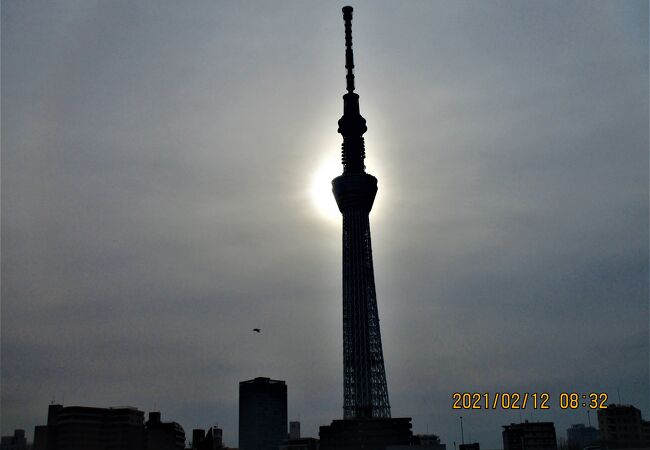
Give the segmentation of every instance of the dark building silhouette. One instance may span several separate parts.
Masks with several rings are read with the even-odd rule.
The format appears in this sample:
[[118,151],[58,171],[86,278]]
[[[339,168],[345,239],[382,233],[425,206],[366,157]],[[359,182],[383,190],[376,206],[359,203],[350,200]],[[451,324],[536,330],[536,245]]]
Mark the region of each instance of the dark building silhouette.
[[35,426],[33,450],[183,450],[185,446],[185,435],[181,426],[175,422],[162,422],[160,412],[149,412],[149,419],[145,424],[143,412],[133,407],[120,407],[106,408],[56,405],[49,405],[47,425]]
[[215,426],[208,429],[207,433],[201,429],[194,429],[192,436],[192,450],[213,450],[225,448],[223,442],[223,433],[222,429]]
[[592,445],[598,445],[600,440],[600,434],[596,428],[582,424],[573,424],[567,431],[567,445],[569,450],[582,450],[584,447]]
[[15,429],[13,435],[9,436],[2,436],[0,439],[0,450],[27,450],[27,443],[25,435],[25,430],[19,429]]
[[606,408],[597,410],[598,425],[602,441],[603,448],[650,448],[650,422],[643,420],[639,409],[631,405],[610,404]]
[[411,439],[410,444],[406,445],[402,444],[398,445],[390,445],[386,447],[386,450],[414,450],[413,447],[423,450],[446,450],[446,444],[441,443],[440,439],[437,435],[433,434],[425,434],[423,435],[413,435]]
[[206,436],[205,430],[201,429],[192,429],[192,434],[191,449],[198,449],[200,444],[205,440],[205,436]]
[[48,437],[49,427],[46,425],[38,425],[40,426],[35,426],[34,431],[34,435],[33,450],[48,450]]
[[474,443],[460,444],[459,446],[459,450],[480,450],[480,444],[476,442]]
[[242,381],[239,385],[239,449],[244,450],[277,450],[279,445],[287,438],[287,387],[284,381],[259,377],[252,380]]
[[432,434],[424,434],[422,435],[414,435],[411,441],[411,446],[417,446],[432,450],[446,450],[446,444],[441,443],[439,436]]
[[308,437],[301,437],[300,422],[298,421],[291,421],[289,424],[289,437],[280,445],[279,450],[319,450],[319,439]]
[[36,426],[34,433],[34,450],[54,450],[56,447],[56,435],[57,431],[56,422],[58,412],[63,408],[63,405],[55,404],[50,404],[48,408],[47,425]]
[[531,422],[525,421],[524,423],[504,425],[502,433],[504,450],[557,450],[557,442],[554,424],[551,422]]
[[306,437],[307,438],[291,438],[285,441],[279,446],[279,450],[319,450],[319,443],[318,439]]
[[142,450],[144,446],[144,413],[132,407],[102,408],[74,406],[50,405],[48,409],[48,421],[46,426],[37,426],[35,430],[34,450]]
[[298,421],[292,421],[290,422],[289,423],[289,439],[301,439],[300,422]]
[[320,426],[320,450],[383,450],[390,446],[405,445],[410,445],[412,437],[410,418],[361,418],[353,420],[348,419],[340,420],[334,420],[330,426]]
[[343,324],[344,420],[335,420],[328,426],[320,427],[320,446],[321,450],[338,449],[384,449],[389,445],[408,445],[412,436],[410,418],[391,419],[390,408],[384,364],[376,296],[370,232],[369,217],[377,191],[377,179],[364,171],[365,147],[363,135],[367,129],[365,119],[360,115],[359,96],[354,91],[354,66],[351,29],[353,8],[347,5],[343,10],[346,51],[346,90],[343,115],[338,122],[338,132],[343,136],[342,153],[343,174],[332,180],[332,190],[343,219],[342,241],[343,251]]
[[149,419],[145,425],[145,450],[185,450],[185,433],[182,427],[177,422],[161,422],[161,412],[149,412]]

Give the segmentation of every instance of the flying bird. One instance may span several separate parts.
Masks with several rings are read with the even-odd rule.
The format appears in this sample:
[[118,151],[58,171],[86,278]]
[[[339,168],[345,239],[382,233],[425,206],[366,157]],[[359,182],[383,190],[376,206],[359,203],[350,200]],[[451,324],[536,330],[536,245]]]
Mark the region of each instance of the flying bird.
[[252,330],[258,333],[262,332],[261,331],[259,328],[255,328]]

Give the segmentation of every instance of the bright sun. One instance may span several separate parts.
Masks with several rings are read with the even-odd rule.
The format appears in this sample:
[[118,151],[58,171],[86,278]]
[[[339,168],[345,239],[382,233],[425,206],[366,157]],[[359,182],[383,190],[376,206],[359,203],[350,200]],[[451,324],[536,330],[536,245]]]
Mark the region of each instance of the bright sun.
[[340,221],[341,214],[340,213],[333,195],[331,183],[332,179],[341,174],[342,168],[340,161],[340,156],[334,151],[333,154],[322,160],[317,169],[312,176],[309,193],[312,201],[315,207],[322,216],[328,220],[334,222]]

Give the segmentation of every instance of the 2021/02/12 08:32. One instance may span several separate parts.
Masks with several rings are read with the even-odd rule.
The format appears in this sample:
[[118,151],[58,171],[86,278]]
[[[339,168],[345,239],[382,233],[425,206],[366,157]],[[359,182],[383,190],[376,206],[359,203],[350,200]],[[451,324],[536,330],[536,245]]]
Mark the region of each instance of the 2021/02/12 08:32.
[[[550,409],[550,405],[551,395],[547,392],[520,393],[518,392],[496,392],[492,394],[488,393],[454,392],[452,395],[452,409],[524,409],[528,407],[541,410]],[[560,409],[578,409],[582,408],[597,409],[603,409],[607,407],[606,404],[608,397],[607,393],[588,393],[582,394],[574,392],[563,392],[559,394],[558,405]]]

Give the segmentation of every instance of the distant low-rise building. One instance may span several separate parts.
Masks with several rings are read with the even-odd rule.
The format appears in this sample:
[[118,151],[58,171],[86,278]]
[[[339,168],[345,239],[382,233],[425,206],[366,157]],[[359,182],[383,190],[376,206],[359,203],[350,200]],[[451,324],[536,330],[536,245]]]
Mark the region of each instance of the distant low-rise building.
[[289,439],[300,439],[301,437],[301,431],[300,422],[298,421],[293,421],[289,422]]
[[598,425],[602,442],[603,448],[650,448],[650,422],[643,420],[639,409],[631,405],[610,404],[605,408],[597,410],[598,421]]
[[66,406],[54,404],[48,407],[47,425],[35,426],[33,450],[184,450],[185,435],[182,427],[174,422],[161,422],[159,412],[149,413],[149,419],[145,425],[144,412],[132,407],[115,407],[107,408],[76,406]]
[[108,448],[118,450],[139,450],[143,448],[144,440],[144,413],[132,407],[101,408],[93,407],[51,405],[48,418],[47,450],[104,450]]
[[386,450],[413,450],[413,447],[417,447],[418,450],[446,450],[446,444],[441,443],[439,436],[432,434],[422,434],[420,435],[413,435],[411,438],[410,444],[406,445],[390,445],[386,447]]
[[222,429],[216,426],[208,428],[207,433],[201,429],[193,429],[192,448],[194,450],[211,450],[224,449],[223,438],[223,433]]
[[46,425],[39,425],[34,427],[34,435],[33,450],[48,450],[48,435],[49,427]]
[[461,444],[459,446],[459,450],[480,450],[480,444],[477,442],[473,443]]
[[303,438],[299,438],[286,440],[279,446],[279,450],[319,450],[319,439],[307,437]]
[[183,428],[177,422],[161,422],[161,412],[149,412],[149,419],[145,425],[145,450],[184,450],[185,446],[185,434]]
[[205,438],[206,432],[205,434],[205,430],[201,429],[193,429],[192,432],[192,436],[191,447],[189,447],[193,450],[198,449],[200,444],[202,443]]
[[376,450],[387,450],[396,446],[409,445],[412,438],[411,425],[411,418],[354,418],[354,419],[333,420],[330,426],[320,426],[319,433],[320,440],[319,445],[320,450],[357,450],[361,449]]
[[531,422],[525,421],[524,423],[504,425],[502,433],[504,450],[557,450],[557,442],[555,428],[553,422]]
[[27,450],[27,443],[25,435],[25,430],[19,429],[15,429],[13,435],[9,436],[2,436],[0,439],[0,450]]
[[441,444],[440,437],[435,434],[421,434],[417,435],[414,435],[411,442],[415,445],[421,445],[419,446],[428,445],[440,445],[445,446],[445,444]]
[[569,450],[581,450],[588,446],[596,445],[599,444],[600,438],[600,434],[596,428],[582,424],[573,424],[567,431],[567,445]]

